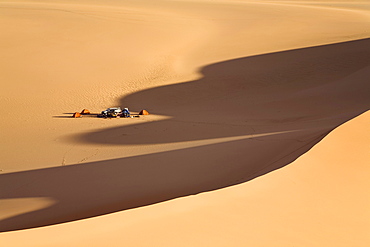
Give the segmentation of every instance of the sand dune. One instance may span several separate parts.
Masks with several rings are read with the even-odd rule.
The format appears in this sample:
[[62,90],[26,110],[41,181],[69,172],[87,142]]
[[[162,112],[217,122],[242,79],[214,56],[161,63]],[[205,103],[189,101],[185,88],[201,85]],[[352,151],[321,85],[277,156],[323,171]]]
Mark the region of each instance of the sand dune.
[[[0,67],[2,122],[1,120],[0,227],[2,232],[39,227],[39,229],[0,233],[0,241],[15,247],[33,241],[33,246],[101,246],[108,237],[110,246],[123,246],[114,240],[123,241],[130,246],[183,246],[230,246],[230,237],[235,238],[235,246],[256,246],[286,246],[293,243],[302,246],[365,246],[370,242],[364,231],[370,220],[364,211],[366,207],[366,181],[356,175],[368,160],[365,153],[367,113],[334,131],[328,138],[323,138],[332,130],[369,109],[370,47],[370,5],[365,1],[348,2],[344,1],[117,1],[83,0],[77,4],[72,1],[0,1],[1,50]],[[67,118],[72,112],[87,108],[95,112],[117,104],[135,111],[147,108],[153,115],[132,119]],[[325,201],[326,191],[335,186],[346,190],[344,196],[354,203],[341,203],[340,194],[334,194],[326,205],[317,205],[315,201]],[[347,137],[359,146],[353,156]],[[357,237],[339,239],[349,229]],[[55,239],[57,232],[65,234],[71,239]],[[344,219],[346,226],[337,227],[338,218]],[[207,191],[198,196],[166,201]],[[172,231],[172,237],[163,237],[165,229]],[[88,229],[88,234],[76,233],[78,228]],[[178,229],[171,226],[192,220]],[[351,180],[345,185],[338,185],[341,179]],[[303,232],[296,226],[306,221]],[[318,221],[311,220],[316,211]],[[222,188],[243,183],[235,188]],[[119,231],[126,232],[124,241]],[[289,167],[270,173],[291,163]],[[190,235],[189,241],[179,241]],[[265,231],[267,239],[260,239]],[[353,159],[354,167],[348,165]]]
[[90,219],[52,226],[0,234],[1,241],[15,247],[24,245],[31,246],[99,246],[105,245],[114,246],[209,246],[288,246],[293,244],[300,246],[366,246],[370,241],[368,233],[370,215],[368,209],[370,203],[368,198],[369,188],[368,146],[369,134],[363,131],[368,125],[370,115],[368,111],[361,116],[341,126],[326,137],[310,151],[288,166],[244,184],[194,196],[182,198],[154,205],[107,215]]
[[[86,158],[90,161],[119,158],[129,153],[142,154],[142,150],[133,149],[122,151],[122,147],[95,147],[63,142],[63,137],[127,124],[122,122],[92,121],[77,122],[53,117],[87,108],[96,113],[107,107],[121,104],[120,98],[135,92],[156,86],[167,85],[199,79],[199,68],[223,61],[286,50],[340,42],[368,37],[368,16],[352,11],[322,9],[291,6],[252,3],[228,4],[204,2],[159,2],[153,6],[152,1],[127,1],[120,3],[116,1],[93,2],[85,1],[78,5],[64,1],[25,2],[15,1],[11,3],[2,3],[2,57],[0,62],[2,87],[1,95],[2,115],[7,121],[1,121],[1,128],[9,130],[1,133],[1,138],[6,145],[2,145],[0,151],[3,158],[2,172],[11,172],[83,162]],[[22,121],[14,121],[14,107],[22,108]],[[141,110],[139,100],[128,106],[135,110]],[[163,150],[145,147],[153,153]],[[21,156],[17,150],[22,150]]]
[[[241,140],[229,140],[221,139],[220,143],[209,143],[201,146],[127,158],[85,163],[78,165],[14,173],[2,175],[1,183],[3,188],[15,181],[33,181],[24,189],[5,189],[3,199],[40,197],[53,199],[57,201],[53,206],[40,210],[3,220],[4,230],[12,230],[65,222],[146,205],[182,196],[194,194],[244,182],[288,164],[308,150],[332,129],[367,110],[369,103],[368,93],[369,89],[370,40],[364,40],[265,55],[216,64],[204,69],[204,76],[201,80],[151,89],[128,96],[122,100],[129,105],[137,101],[143,106],[148,105],[171,116],[171,119],[103,130],[96,133],[85,134],[80,138],[82,142],[92,143],[96,142],[102,145],[133,145],[184,142],[221,138],[244,136]],[[110,178],[106,181],[99,182],[102,178]],[[280,61],[286,61],[283,66]]]

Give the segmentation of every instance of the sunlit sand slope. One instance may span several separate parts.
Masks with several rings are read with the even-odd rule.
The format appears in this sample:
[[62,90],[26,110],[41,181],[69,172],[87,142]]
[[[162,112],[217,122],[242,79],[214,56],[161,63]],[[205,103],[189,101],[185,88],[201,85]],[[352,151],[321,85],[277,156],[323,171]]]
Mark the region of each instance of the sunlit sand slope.
[[[64,141],[64,137],[133,123],[125,121],[98,121],[89,118],[82,121],[65,118],[75,112],[86,108],[93,112],[99,112],[108,107],[119,105],[123,96],[152,87],[194,80],[201,76],[198,72],[201,67],[228,60],[281,51],[359,39],[369,37],[369,17],[366,2],[362,1],[362,9],[354,2],[343,7],[332,1],[319,7],[301,3],[297,4],[240,1],[236,2],[208,1],[104,1],[97,0],[72,1],[29,1],[0,1],[0,38],[1,42],[0,73],[1,89],[0,93],[1,117],[1,139],[0,154],[2,161],[0,168],[3,173],[95,161],[163,151],[163,147],[148,145],[143,148],[101,145],[96,146]],[[168,115],[163,109],[153,108],[151,101],[144,105],[140,99],[123,106],[139,111],[143,107]],[[263,77],[264,70],[262,64],[257,73]],[[278,79],[280,72],[274,74],[274,82]],[[314,66],[317,61],[311,60]],[[215,90],[209,89],[210,94]]]
[[[244,182],[288,164],[308,150],[335,127],[368,109],[369,101],[368,97],[370,69],[370,39],[289,51],[223,62],[204,69],[204,77],[196,81],[150,89],[126,97],[129,102],[131,97],[139,100],[140,104],[152,104],[153,109],[158,109],[172,116],[171,119],[142,123],[75,136],[71,141],[116,146],[173,143],[178,149],[150,154],[93,162],[77,165],[12,173],[2,175],[3,199],[29,198],[40,197],[53,199],[58,202],[49,207],[4,219],[2,230],[11,230],[60,223],[151,204],[178,197],[216,189]],[[27,182],[27,186],[15,189],[9,185],[16,181]],[[179,142],[194,144],[182,148]],[[285,61],[287,67],[281,66],[281,61]],[[276,80],[276,72],[281,74]]]
[[[134,237],[141,228],[147,237],[163,235],[158,226],[168,229],[176,221],[199,218],[174,232],[172,238],[152,237],[157,246],[165,244],[180,246],[186,242],[173,244],[187,235],[195,236],[187,244],[204,246],[209,238],[213,245],[227,245],[220,231],[231,237],[238,236],[238,244],[259,243],[264,225],[269,225],[267,242],[282,235],[281,246],[294,242],[308,247],[312,243],[358,246],[369,241],[363,231],[369,221],[368,216],[360,217],[361,205],[365,205],[362,176],[357,180],[346,174],[354,174],[355,169],[347,165],[351,159],[360,165],[367,160],[353,154],[338,141],[332,146],[334,153],[321,143],[309,150],[335,128],[369,109],[370,47],[370,4],[365,1],[348,2],[340,1],[148,1],[83,0],[77,4],[73,1],[0,1],[0,84],[0,105],[2,111],[0,157],[0,231],[12,231],[69,222],[120,211],[124,212],[58,226],[0,234],[6,243],[17,244],[17,234],[36,240],[35,246],[64,244],[81,246],[83,235],[69,230],[84,224],[92,232],[88,240],[102,246],[94,231],[101,231],[107,225],[110,230],[101,237],[119,239],[118,230],[132,233],[125,240],[133,246],[148,246],[148,237],[135,245]],[[134,119],[70,118],[72,112],[87,108],[95,113],[105,108],[118,105],[136,111],[146,108],[152,115]],[[336,191],[327,204],[318,205],[316,200],[326,199],[325,189],[335,185],[339,188],[350,188],[346,195],[356,203],[342,203]],[[37,235],[56,229],[76,238],[72,240],[38,239]],[[338,240],[327,236],[343,236],[346,226],[338,227],[338,216],[343,214],[344,221],[359,238]],[[168,202],[164,201],[208,191],[212,193]],[[224,213],[216,217],[209,208],[214,203]],[[357,132],[366,133],[366,125],[358,119]],[[353,181],[353,186],[337,185],[341,178]],[[212,228],[209,232],[190,230],[190,226]],[[341,157],[336,170],[332,165],[337,152]],[[269,173],[296,161],[302,154],[306,154],[291,166],[280,171]],[[307,222],[304,232],[297,228],[298,222]],[[351,133],[346,127],[335,140]],[[317,170],[299,170],[317,163]],[[230,189],[216,190],[245,182],[249,183]],[[309,181],[317,177],[322,178],[315,187]],[[353,140],[360,146],[366,136]],[[317,208],[303,216],[309,205]],[[193,200],[200,200],[204,206],[192,205]],[[245,228],[251,236],[242,240]],[[214,217],[226,222],[218,224],[212,221]],[[238,220],[249,215],[254,221]],[[338,174],[333,178],[324,178],[333,172]],[[226,206],[226,202],[247,206]],[[314,152],[329,153],[324,158]],[[236,214],[229,221],[225,218],[230,214]],[[161,224],[151,222],[155,217]],[[349,211],[359,212],[350,216]],[[109,224],[118,227],[114,231]],[[316,212],[318,221],[313,221]]]
[[244,184],[195,196],[178,199],[163,203],[95,218],[49,227],[0,234],[0,241],[14,247],[23,246],[62,246],[152,246],[260,246],[267,247],[271,246],[282,247],[293,245],[308,247],[312,246],[365,247],[370,243],[368,232],[370,225],[369,201],[370,185],[368,177],[369,169],[368,141],[370,137],[368,130],[370,115],[368,111],[359,117],[337,128],[311,150],[289,166]]

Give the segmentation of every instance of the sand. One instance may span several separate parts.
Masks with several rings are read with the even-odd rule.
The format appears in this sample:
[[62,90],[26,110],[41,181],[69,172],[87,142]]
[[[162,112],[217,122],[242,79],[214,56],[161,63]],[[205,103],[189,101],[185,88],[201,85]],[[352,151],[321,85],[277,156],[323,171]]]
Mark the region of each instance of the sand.
[[[117,1],[84,0],[77,3],[73,1],[0,1],[1,96],[0,195],[0,242],[12,246],[226,246],[367,246],[370,240],[366,230],[370,225],[367,175],[369,162],[368,145],[370,54],[370,4],[366,1],[185,1]],[[86,108],[95,113],[112,106],[129,107],[134,113],[146,108],[152,115],[131,119],[70,118],[71,113]]]

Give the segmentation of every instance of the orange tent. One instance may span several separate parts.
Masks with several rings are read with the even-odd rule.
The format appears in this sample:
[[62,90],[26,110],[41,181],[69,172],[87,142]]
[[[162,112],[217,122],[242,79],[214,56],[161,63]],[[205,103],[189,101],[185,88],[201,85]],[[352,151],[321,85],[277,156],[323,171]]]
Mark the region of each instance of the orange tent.
[[90,111],[86,109],[83,109],[81,112],[81,114],[90,114]]
[[149,115],[149,112],[147,110],[144,110],[140,111],[139,115]]
[[77,118],[82,116],[81,115],[79,112],[76,112],[73,114],[73,118]]

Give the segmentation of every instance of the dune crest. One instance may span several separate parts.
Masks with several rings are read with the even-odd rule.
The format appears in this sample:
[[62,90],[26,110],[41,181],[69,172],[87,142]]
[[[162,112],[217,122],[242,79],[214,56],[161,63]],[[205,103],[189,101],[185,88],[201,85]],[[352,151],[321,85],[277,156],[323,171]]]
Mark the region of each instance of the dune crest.
[[[8,189],[3,191],[2,198],[44,197],[53,198],[58,202],[51,207],[5,219],[1,222],[5,231],[56,224],[143,206],[179,197],[217,189],[245,182],[289,164],[312,147],[334,128],[367,110],[370,102],[368,97],[370,70],[370,39],[361,40],[269,54],[224,62],[209,66],[202,70],[204,77],[200,80],[145,90],[123,98],[123,102],[137,101],[144,105],[149,104],[172,118],[159,121],[134,124],[77,136],[72,142],[98,143],[102,145],[130,145],[171,143],[182,142],[176,150],[87,163],[72,166],[35,170],[1,175],[2,187],[15,181],[28,181],[38,177],[25,189]],[[188,146],[184,144],[193,140],[210,140],[201,146]],[[286,61],[283,68],[280,61]],[[223,137],[222,143],[216,140]],[[97,182],[103,178],[103,183]]]
[[[351,160],[345,155],[349,149],[343,138],[349,133],[346,122],[364,113],[358,121],[363,121],[369,109],[370,47],[370,4],[366,1],[240,1],[84,0],[0,1],[0,69],[0,103],[2,111],[0,155],[2,159],[0,166],[0,242],[22,245],[21,235],[38,238],[38,234],[64,228],[65,233],[81,224],[89,228],[97,222],[113,223],[117,228],[137,234],[137,229],[145,229],[147,235],[154,234],[151,214],[174,206],[173,216],[182,221],[202,214],[198,222],[205,227],[211,227],[205,222],[216,217],[229,222],[231,235],[220,223],[211,224],[227,236],[243,236],[238,219],[226,220],[227,206],[218,202],[242,196],[248,210],[238,209],[234,213],[246,216],[251,209],[255,214],[256,231],[250,223],[246,228],[252,243],[259,243],[263,224],[271,224],[267,236],[272,239],[284,235],[281,245],[292,244],[310,246],[309,240],[314,234],[314,244],[321,245],[334,244],[351,246],[368,241],[360,228],[366,225],[367,216],[347,213],[363,208],[349,203],[335,203],[342,200],[337,191],[332,194],[328,192],[343,178],[351,180],[347,184],[354,196],[345,195],[347,199],[363,203],[363,178],[350,168],[344,168]],[[95,116],[102,110],[112,106],[129,107],[134,113],[146,108],[150,114],[133,119],[71,118],[73,112],[86,108]],[[338,227],[336,218],[343,213],[352,233],[359,233],[358,243],[349,239],[329,241],[327,237],[319,235],[312,218],[316,214],[323,221],[322,234],[339,236],[345,232],[345,227]],[[182,214],[195,197],[208,207],[214,202],[220,206],[224,216],[206,215],[201,205],[192,204],[190,214]],[[81,245],[82,238],[78,236],[73,240],[36,239],[35,245]],[[346,130],[333,142],[322,139],[338,127]],[[305,233],[294,232],[299,221],[308,222]],[[215,230],[208,235],[214,243],[225,246],[227,242],[219,241]],[[365,158],[359,153],[351,158],[361,168]],[[304,205],[311,205],[314,209],[306,218],[302,216]],[[346,162],[335,159],[328,141]],[[184,231],[174,231],[177,236],[192,235],[186,226]],[[189,245],[206,246],[199,236]],[[164,219],[170,225],[174,224],[163,211],[158,220]],[[159,247],[167,244],[165,238],[154,238]],[[131,238],[130,246],[147,246],[146,239],[136,245]],[[101,236],[120,238],[110,227],[111,232]],[[278,232],[277,226],[284,218],[288,220]],[[317,163],[324,167],[310,170],[310,166]],[[316,198],[325,203],[315,208]],[[325,193],[329,193],[332,202],[325,201]],[[288,181],[294,181],[298,186],[296,191]],[[367,126],[353,124],[365,132]],[[315,178],[321,179],[316,186],[311,183]],[[122,216],[131,220],[121,224]],[[356,145],[363,143],[357,134]],[[292,162],[297,168],[284,167]],[[265,204],[280,205],[274,209]],[[262,189],[275,186],[275,191]],[[327,178],[333,172],[336,179]],[[274,194],[285,199],[282,203]],[[244,193],[255,196],[243,198]],[[347,178],[344,171],[354,176]]]

